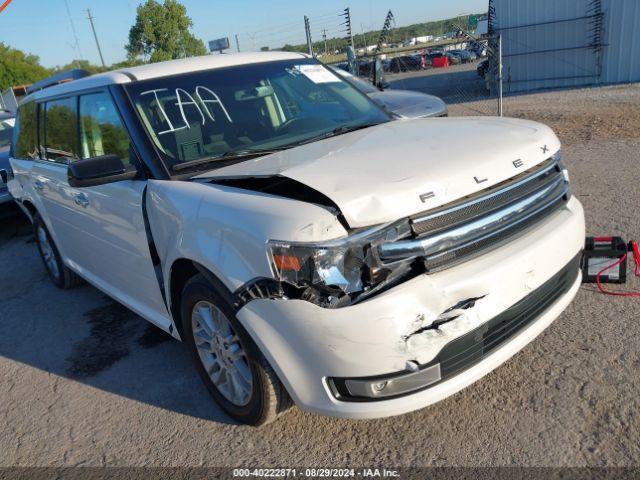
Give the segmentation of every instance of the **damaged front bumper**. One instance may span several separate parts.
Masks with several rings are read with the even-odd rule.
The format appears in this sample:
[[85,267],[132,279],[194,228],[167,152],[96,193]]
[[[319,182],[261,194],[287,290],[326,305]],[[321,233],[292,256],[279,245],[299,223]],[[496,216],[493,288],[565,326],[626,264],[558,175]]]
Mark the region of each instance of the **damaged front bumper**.
[[[569,304],[580,284],[579,269],[574,263],[584,241],[584,219],[581,204],[573,197],[565,206],[534,227],[497,249],[443,271],[419,276],[362,303],[339,309],[325,309],[301,300],[254,300],[238,311],[238,317],[270,362],[296,403],[303,409],[327,415],[351,418],[369,418],[400,414],[426,406],[458,391],[500,365],[542,332]],[[559,279],[562,275],[562,288],[555,288],[555,295],[546,295],[547,302],[533,302],[535,309],[526,301]],[[459,351],[471,348],[462,362],[455,358]],[[386,393],[367,395],[377,388]]]

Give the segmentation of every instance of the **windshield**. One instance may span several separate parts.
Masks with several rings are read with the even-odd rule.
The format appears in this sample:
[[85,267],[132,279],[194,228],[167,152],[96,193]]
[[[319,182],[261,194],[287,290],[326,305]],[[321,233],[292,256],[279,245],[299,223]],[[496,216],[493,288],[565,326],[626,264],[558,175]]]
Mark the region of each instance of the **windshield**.
[[127,88],[145,127],[169,169],[181,171],[180,164],[211,168],[216,166],[205,161],[218,158],[226,160],[234,154],[286,148],[316,138],[344,133],[353,128],[390,121],[390,117],[364,95],[313,59],[270,62],[196,72],[132,83]]
[[348,72],[337,67],[330,67],[333,71],[350,83],[356,88],[366,94],[375,93],[380,91],[370,83],[355,76]]
[[9,147],[12,139],[13,129],[14,123],[14,119],[8,119],[0,120],[0,149],[4,149]]

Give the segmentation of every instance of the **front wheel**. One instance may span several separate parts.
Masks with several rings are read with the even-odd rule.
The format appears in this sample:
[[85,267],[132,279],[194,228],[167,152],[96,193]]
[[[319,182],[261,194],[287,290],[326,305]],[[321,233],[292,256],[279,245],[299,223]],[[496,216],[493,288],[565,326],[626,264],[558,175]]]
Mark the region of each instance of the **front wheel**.
[[183,291],[181,312],[184,340],[191,352],[199,373],[211,395],[227,414],[238,422],[256,426],[272,422],[277,416],[288,408],[290,401],[288,394],[264,356],[238,321],[230,304],[211,285],[202,275],[196,275],[186,285]]

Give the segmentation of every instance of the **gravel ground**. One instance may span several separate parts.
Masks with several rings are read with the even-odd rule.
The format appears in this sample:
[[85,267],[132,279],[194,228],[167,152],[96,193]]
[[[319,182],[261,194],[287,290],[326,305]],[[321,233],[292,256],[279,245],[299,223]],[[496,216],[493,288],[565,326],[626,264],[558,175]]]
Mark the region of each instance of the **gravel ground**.
[[[430,466],[434,465],[619,466],[638,465],[640,458],[640,388],[638,384],[640,323],[636,317],[638,300],[605,297],[584,285],[572,305],[547,331],[506,364],[463,391],[431,407],[400,417],[369,421],[345,421],[313,416],[294,408],[275,423],[260,429],[234,425],[211,401],[192,368],[185,349],[88,285],[65,293],[50,285],[26,224],[21,219],[4,223],[0,231],[0,290],[3,294],[0,322],[0,465],[235,466]],[[506,105],[509,114],[545,121],[555,127],[562,138],[575,192],[585,205],[589,233],[618,233],[627,238],[640,236],[636,214],[639,195],[636,173],[640,148],[640,87],[619,87],[543,93],[507,98]],[[640,289],[637,281],[627,287]]]

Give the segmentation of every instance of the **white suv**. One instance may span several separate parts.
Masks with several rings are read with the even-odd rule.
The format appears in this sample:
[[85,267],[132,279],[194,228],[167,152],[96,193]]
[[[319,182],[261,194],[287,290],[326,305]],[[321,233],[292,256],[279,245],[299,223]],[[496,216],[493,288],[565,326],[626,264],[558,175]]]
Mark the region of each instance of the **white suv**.
[[443,399],[478,379],[508,359],[544,330],[570,303],[580,284],[579,266],[584,238],[583,208],[570,192],[557,138],[547,126],[523,120],[488,118],[395,120],[359,91],[311,58],[294,52],[205,56],[119,70],[45,88],[24,98],[19,109],[11,161],[14,175],[9,189],[34,222],[38,247],[53,283],[64,289],[83,278],[163,330],[186,343],[211,394],[232,418],[252,425],[270,421],[292,401],[305,410],[338,417],[367,418],[401,414]]

